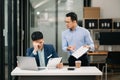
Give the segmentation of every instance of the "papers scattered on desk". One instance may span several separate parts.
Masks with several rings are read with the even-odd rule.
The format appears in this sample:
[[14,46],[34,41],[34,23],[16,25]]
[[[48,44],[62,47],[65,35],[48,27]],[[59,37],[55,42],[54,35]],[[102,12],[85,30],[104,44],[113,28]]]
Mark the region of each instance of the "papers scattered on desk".
[[81,47],[73,53],[72,52],[72,56],[76,57],[74,58],[79,58],[80,57],[84,54],[89,50],[87,47],[81,46],[83,47]]

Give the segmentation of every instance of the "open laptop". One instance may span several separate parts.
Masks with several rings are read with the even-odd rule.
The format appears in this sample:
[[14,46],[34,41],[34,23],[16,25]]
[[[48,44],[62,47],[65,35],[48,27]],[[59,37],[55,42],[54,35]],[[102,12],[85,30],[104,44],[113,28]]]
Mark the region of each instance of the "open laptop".
[[48,61],[47,67],[38,67],[36,62],[35,57],[31,57],[21,56],[17,56],[17,60],[18,66],[20,69],[27,70],[44,70],[46,68],[56,68],[56,65],[59,64],[62,59],[62,57],[52,58],[51,57]]

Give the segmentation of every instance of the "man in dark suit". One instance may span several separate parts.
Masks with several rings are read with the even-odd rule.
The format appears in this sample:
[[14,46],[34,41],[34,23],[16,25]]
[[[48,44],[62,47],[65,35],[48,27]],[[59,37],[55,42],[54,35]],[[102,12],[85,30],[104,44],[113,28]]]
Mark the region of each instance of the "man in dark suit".
[[43,67],[45,67],[47,64],[49,59],[52,58],[58,57],[58,56],[53,46],[54,45],[48,44],[44,44],[44,41],[42,32],[39,31],[33,32],[31,36],[32,40],[33,46],[32,48],[28,48],[27,51],[26,57],[27,56],[35,57],[36,61],[38,66]]

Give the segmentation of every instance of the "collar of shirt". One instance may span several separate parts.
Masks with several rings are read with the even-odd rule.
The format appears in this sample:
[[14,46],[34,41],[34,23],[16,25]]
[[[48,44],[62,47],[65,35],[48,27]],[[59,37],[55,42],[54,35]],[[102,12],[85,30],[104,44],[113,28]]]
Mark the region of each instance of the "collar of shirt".
[[[73,31],[74,31],[78,30],[76,29],[80,27],[78,26],[77,25]],[[73,32],[71,31],[73,30],[69,29],[70,32]]]

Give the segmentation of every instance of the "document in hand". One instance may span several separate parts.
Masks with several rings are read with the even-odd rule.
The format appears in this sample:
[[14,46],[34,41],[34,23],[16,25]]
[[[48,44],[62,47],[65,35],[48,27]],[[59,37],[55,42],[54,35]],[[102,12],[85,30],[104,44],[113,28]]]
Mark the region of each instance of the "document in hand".
[[84,54],[89,50],[87,47],[81,46],[80,48],[73,53],[72,52],[72,56],[76,57],[74,58],[79,58],[80,57]]
[[54,58],[50,58],[47,65],[47,68],[56,68],[57,64],[59,64],[61,62],[62,58],[63,57],[58,57]]

